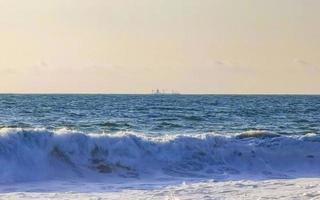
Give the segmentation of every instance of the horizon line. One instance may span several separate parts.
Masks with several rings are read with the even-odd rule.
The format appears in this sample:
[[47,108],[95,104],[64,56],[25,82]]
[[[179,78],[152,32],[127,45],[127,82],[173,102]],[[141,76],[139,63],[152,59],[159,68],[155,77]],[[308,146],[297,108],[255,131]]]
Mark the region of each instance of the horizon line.
[[172,93],[155,94],[153,93],[117,93],[97,92],[0,92],[0,95],[141,95],[168,96],[189,95],[240,95],[249,95],[247,96],[254,95],[284,95],[282,96],[289,95],[294,95],[301,96],[305,95],[314,96],[319,96],[320,94],[320,93],[176,93],[178,94]]

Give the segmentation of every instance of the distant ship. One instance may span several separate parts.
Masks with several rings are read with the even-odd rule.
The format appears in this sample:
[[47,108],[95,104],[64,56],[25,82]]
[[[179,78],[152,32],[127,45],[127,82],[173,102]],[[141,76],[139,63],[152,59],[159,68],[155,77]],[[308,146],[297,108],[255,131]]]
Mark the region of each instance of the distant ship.
[[155,95],[180,95],[180,93],[176,91],[172,90],[171,92],[167,92],[164,90],[160,91],[162,90],[157,89],[156,90],[152,90],[152,94]]

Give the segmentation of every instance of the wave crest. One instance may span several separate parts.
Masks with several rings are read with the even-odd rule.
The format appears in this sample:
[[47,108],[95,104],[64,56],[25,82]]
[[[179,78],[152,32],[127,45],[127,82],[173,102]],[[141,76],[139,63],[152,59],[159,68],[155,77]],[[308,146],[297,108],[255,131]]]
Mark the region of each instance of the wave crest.
[[261,133],[244,133],[237,136],[225,136],[213,134],[149,136],[140,134],[87,134],[79,132],[62,130],[56,131],[51,131],[43,129],[0,129],[0,183],[52,179],[87,178],[108,180],[113,177],[141,178],[182,177],[194,177],[227,179],[244,177],[261,178],[282,178],[320,175],[320,137],[316,135],[296,136],[292,137]]

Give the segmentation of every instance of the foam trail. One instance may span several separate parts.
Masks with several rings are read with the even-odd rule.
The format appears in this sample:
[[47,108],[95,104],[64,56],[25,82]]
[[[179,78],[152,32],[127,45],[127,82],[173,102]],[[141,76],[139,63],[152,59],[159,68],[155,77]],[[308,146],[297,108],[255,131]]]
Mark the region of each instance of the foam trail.
[[0,129],[0,183],[56,179],[89,179],[110,180],[117,177],[137,178],[186,177],[195,177],[221,179],[245,178],[282,178],[316,176],[320,175],[320,137],[316,135],[294,136],[281,136],[274,134],[260,132],[256,133],[244,133],[237,136],[225,136],[213,134],[158,136],[152,136],[133,134],[118,134],[114,135],[102,134],[88,134],[63,130],[57,131],[51,131],[43,129]]

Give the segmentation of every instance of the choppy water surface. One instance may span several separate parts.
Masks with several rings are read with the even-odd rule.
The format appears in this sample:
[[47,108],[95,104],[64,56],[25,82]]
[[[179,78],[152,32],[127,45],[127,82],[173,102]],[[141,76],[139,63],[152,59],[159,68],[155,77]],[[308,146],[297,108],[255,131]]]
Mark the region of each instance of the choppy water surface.
[[320,96],[235,96],[213,95],[0,95],[0,185],[10,183],[40,180],[74,180],[107,181],[124,179],[137,180],[162,180],[171,181],[182,178],[221,179],[237,179],[315,177],[320,177]]
[[38,127],[50,129],[66,128],[76,130],[95,132],[112,132],[125,131],[142,132],[146,134],[157,134],[204,133],[211,132],[227,134],[237,133],[250,130],[266,130],[280,134],[291,134],[320,133],[320,96],[241,96],[189,95],[0,95],[0,127],[14,127],[33,128]]

